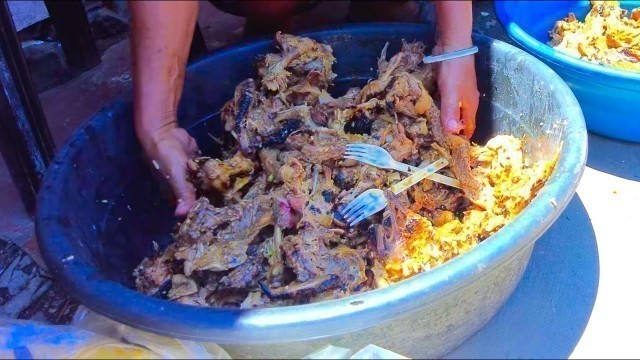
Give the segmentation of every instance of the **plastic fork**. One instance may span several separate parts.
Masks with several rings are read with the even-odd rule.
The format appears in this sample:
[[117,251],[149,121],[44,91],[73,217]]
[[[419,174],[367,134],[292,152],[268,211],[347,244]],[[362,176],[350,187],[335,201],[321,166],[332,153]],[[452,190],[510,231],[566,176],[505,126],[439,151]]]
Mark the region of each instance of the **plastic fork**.
[[[361,143],[347,145],[344,157],[368,164],[379,168],[390,169],[405,173],[406,174],[412,174],[421,169],[395,160],[387,150],[379,146]],[[460,188],[460,181],[437,173],[433,173],[428,176],[430,180],[448,185],[456,188]]]
[[[359,195],[345,207],[339,211],[350,226],[354,226],[366,218],[384,209],[388,204],[387,200],[382,189],[371,189],[364,192]],[[444,167],[448,165],[447,159],[441,158],[435,162],[419,170],[405,179],[391,186],[390,191],[397,195],[413,185]]]

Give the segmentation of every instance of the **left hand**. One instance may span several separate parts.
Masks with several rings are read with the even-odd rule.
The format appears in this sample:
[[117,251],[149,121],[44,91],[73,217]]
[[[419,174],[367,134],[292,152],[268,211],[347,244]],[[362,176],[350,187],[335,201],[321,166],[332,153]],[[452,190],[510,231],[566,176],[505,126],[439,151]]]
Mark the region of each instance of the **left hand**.
[[[473,55],[460,58],[454,59],[441,62],[436,65],[437,79],[441,102],[441,118],[442,124],[446,132],[453,134],[460,134],[469,139],[473,134],[475,130],[475,123],[479,100],[479,93],[477,87],[476,75]],[[464,44],[452,46],[445,45],[440,43],[435,46],[432,52],[433,55],[438,55],[471,47],[473,45],[469,40],[469,44]]]

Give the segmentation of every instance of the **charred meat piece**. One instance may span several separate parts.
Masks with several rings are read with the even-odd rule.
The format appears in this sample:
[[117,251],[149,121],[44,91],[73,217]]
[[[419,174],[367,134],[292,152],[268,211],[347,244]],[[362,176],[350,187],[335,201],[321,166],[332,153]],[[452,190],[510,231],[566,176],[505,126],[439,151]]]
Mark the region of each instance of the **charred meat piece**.
[[270,54],[265,57],[259,67],[258,72],[262,80],[262,86],[269,91],[284,91],[288,86],[305,81],[314,86],[324,90],[328,87],[335,76],[331,68],[335,59],[332,54],[332,49],[328,46],[311,39],[298,37],[277,32],[276,37],[276,45],[282,50],[282,54]]
[[390,125],[385,129],[379,133],[382,144],[381,146],[387,150],[396,161],[403,161],[411,156],[416,151],[414,148],[414,142],[406,136],[404,126],[400,123],[394,125]]
[[379,224],[374,224],[369,227],[368,232],[373,245],[372,251],[383,258],[393,253],[400,244],[402,239],[402,235],[405,231],[406,215],[408,211],[408,206],[409,202],[405,194],[395,195],[387,191],[386,194],[389,204],[383,213],[383,221]]
[[243,152],[249,155],[253,153],[260,145],[255,128],[251,127],[250,113],[258,101],[258,96],[255,83],[252,79],[247,79],[236,86],[234,98],[225,104],[221,111],[221,117],[225,126],[225,130],[231,132],[238,142]]
[[284,144],[288,136],[301,127],[302,121],[298,119],[286,119],[282,124],[282,125],[276,133],[266,138],[264,142],[264,146],[272,146]]
[[345,125],[344,130],[345,132],[355,134],[370,134],[371,132],[373,121],[372,119],[362,112],[358,112],[352,120]]
[[276,219],[276,225],[283,229],[290,229],[295,228],[300,218],[299,211],[294,210],[288,199],[281,197],[277,197],[275,201],[274,210],[274,215]]
[[247,289],[253,286],[255,286],[260,279],[260,274],[264,275],[263,266],[264,256],[260,253],[250,258],[241,265],[233,270],[219,281],[219,286],[224,289],[228,288],[239,289]]
[[252,200],[264,194],[267,186],[267,174],[262,174],[256,178],[253,184],[247,191],[242,200]]
[[170,288],[170,281],[173,274],[172,266],[174,261],[174,251],[175,245],[173,244],[166,249],[162,255],[152,258],[145,258],[138,267],[134,270],[134,275],[137,289],[142,292],[149,295],[156,294],[160,297],[165,297]]
[[287,285],[287,286],[279,288],[270,288],[269,285],[264,282],[260,283],[263,291],[270,297],[276,299],[287,299],[298,298],[304,296],[309,296],[323,292],[329,289],[332,289],[340,286],[340,278],[336,275],[330,274],[328,275],[324,275],[304,283],[299,283],[295,282]]
[[209,233],[204,241],[180,249],[176,254],[176,259],[184,260],[185,275],[189,276],[193,270],[203,270],[222,271],[238,267],[247,260],[247,250],[249,245],[263,228],[274,223],[271,198],[267,196],[262,196],[255,199],[232,206],[235,210],[241,213],[240,217],[215,234]]
[[278,160],[278,156],[281,150],[270,148],[264,148],[260,150],[259,155],[260,162],[264,171],[265,171],[267,178],[273,181],[277,175],[281,164]]
[[198,292],[198,287],[195,281],[192,279],[180,274],[172,275],[171,283],[172,283],[171,289],[168,294],[168,299],[174,300],[185,296],[192,295]]
[[343,232],[339,230],[313,229],[304,229],[299,235],[286,237],[282,243],[287,265],[296,273],[298,282],[303,283],[324,276],[333,274],[340,278],[340,285],[352,290],[366,280],[365,271],[365,263],[359,251],[340,245],[333,249],[327,249],[325,242],[330,242],[334,238],[339,237]]
[[221,208],[216,208],[211,205],[206,197],[200,197],[195,203],[185,220],[180,226],[176,236],[177,244],[192,244],[206,241],[215,230],[224,225],[228,224],[241,218],[243,210],[241,206],[232,206]]
[[400,52],[395,55],[388,61],[386,59],[387,46],[384,47],[378,61],[378,70],[379,74],[386,73],[391,67],[396,72],[408,72],[410,73],[418,70],[421,65],[423,65],[422,60],[424,57],[424,52],[425,48],[424,44],[420,42],[408,43],[403,40],[403,44]]
[[412,210],[417,212],[421,210],[435,211],[436,210],[446,210],[456,212],[462,200],[462,195],[459,190],[454,189],[438,185],[428,181],[423,181],[422,183],[417,184],[408,191],[409,194],[413,200]]
[[343,157],[346,146],[349,142],[347,138],[342,136],[339,131],[323,128],[315,132],[314,135],[309,138],[309,142],[302,147],[301,152],[308,162],[314,164],[319,164],[325,161],[338,160]]
[[282,93],[284,98],[290,103],[294,105],[311,105],[313,106],[325,104],[333,104],[336,100],[326,91],[314,86],[311,86],[306,80],[301,83],[293,86]]
[[336,169],[333,173],[332,179],[334,183],[339,189],[346,190],[353,188],[359,180],[359,176],[358,172],[360,168],[358,165],[353,167],[341,167]]
[[393,108],[395,112],[414,118],[422,116],[433,106],[433,100],[419,80],[406,72],[402,72],[396,76],[390,90],[386,93],[385,102],[393,104]]
[[263,295],[262,292],[250,292],[245,300],[241,303],[240,308],[243,309],[261,308],[266,306],[270,301],[268,297]]
[[298,224],[298,227],[319,226],[326,227],[330,227],[333,220],[333,209],[338,189],[334,186],[331,178],[328,178],[329,174],[320,174],[316,166],[314,177],[312,180],[312,187],[308,202],[306,203],[302,213],[302,218]]
[[386,181],[388,172],[384,170],[375,168],[367,165],[358,165],[353,167],[355,175],[357,176],[354,187],[344,191],[339,195],[339,201],[340,206],[345,206],[363,192],[373,188],[382,188]]
[[239,84],[236,88],[234,99],[226,103],[222,110],[221,115],[225,125],[225,130],[230,132],[238,142],[241,151],[249,157],[253,157],[256,151],[262,147],[264,139],[277,133],[281,126],[280,121],[297,116],[308,123],[312,122],[307,107],[287,108],[285,102],[279,97],[267,97],[257,90],[254,80],[248,79]]
[[252,174],[255,169],[255,165],[253,161],[245,157],[242,152],[238,152],[231,158],[226,160],[222,160],[206,158],[200,158],[190,161],[189,166],[190,170],[194,173],[195,181],[194,181],[199,189],[206,191],[213,189],[223,193],[229,190],[233,180],[235,184],[241,178]]

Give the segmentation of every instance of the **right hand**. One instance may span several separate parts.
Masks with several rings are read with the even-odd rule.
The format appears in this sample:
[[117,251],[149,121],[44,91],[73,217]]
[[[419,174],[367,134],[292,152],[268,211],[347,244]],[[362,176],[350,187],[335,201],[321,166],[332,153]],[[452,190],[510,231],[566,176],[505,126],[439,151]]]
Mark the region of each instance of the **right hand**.
[[164,126],[150,134],[142,135],[141,142],[154,171],[159,171],[170,184],[177,201],[177,205],[175,211],[175,215],[179,217],[186,216],[196,200],[195,188],[187,177],[188,172],[187,167],[188,160],[199,155],[200,151],[194,138],[189,135],[186,130],[177,126],[175,122]]

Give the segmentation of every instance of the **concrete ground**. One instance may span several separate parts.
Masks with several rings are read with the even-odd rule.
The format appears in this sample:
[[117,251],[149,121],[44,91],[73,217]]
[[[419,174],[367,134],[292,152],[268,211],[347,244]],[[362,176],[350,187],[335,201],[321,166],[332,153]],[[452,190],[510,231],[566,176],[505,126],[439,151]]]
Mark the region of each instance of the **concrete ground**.
[[[589,157],[587,167],[576,195],[560,218],[537,243],[529,266],[522,281],[509,301],[492,321],[446,358],[639,358],[640,354],[637,326],[640,322],[640,283],[636,280],[640,271],[640,239],[634,221],[638,221],[637,206],[640,202],[640,145],[621,142],[591,134],[589,138]],[[41,100],[57,145],[61,145],[74,129],[108,101],[125,95],[131,84],[128,41],[123,41],[107,50],[100,65],[64,85],[41,94]],[[0,238],[19,245],[39,263],[38,251],[35,245],[32,221],[24,212],[3,163],[0,160],[0,191],[3,195],[0,204]],[[221,13],[203,1],[200,22],[210,50],[240,39],[243,23],[241,18]],[[322,5],[312,13],[297,19],[298,28],[309,28],[324,22],[338,22],[346,15],[347,2],[339,1]],[[492,2],[478,2],[474,4],[475,28],[480,32],[501,40],[509,40],[494,16]],[[70,304],[61,294],[54,318],[44,316],[44,320],[63,323]],[[32,292],[33,302],[24,304],[24,309],[32,309],[34,300],[42,301],[43,296],[35,296],[39,290]],[[6,266],[0,272],[0,304],[4,304],[2,276]],[[24,265],[23,272],[33,274],[33,267]],[[29,311],[23,310],[22,317],[31,318]]]

